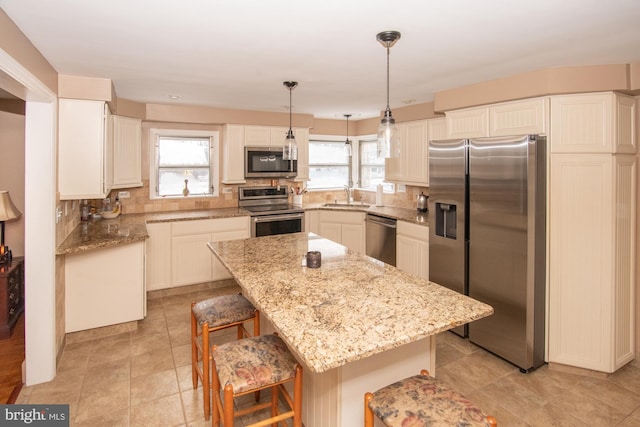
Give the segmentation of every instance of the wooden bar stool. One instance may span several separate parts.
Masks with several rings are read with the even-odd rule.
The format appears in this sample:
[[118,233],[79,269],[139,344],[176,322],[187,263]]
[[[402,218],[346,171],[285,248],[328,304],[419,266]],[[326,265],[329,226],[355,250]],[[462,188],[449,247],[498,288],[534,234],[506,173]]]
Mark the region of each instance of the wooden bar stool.
[[237,338],[241,339],[251,336],[245,327],[245,322],[253,320],[253,336],[260,335],[259,312],[246,298],[239,294],[233,294],[216,297],[191,304],[191,338],[192,360],[192,378],[194,390],[198,385],[198,378],[202,382],[203,388],[204,412],[205,419],[209,419],[211,408],[211,401],[210,392],[211,388],[210,373],[210,341],[209,334],[216,331],[237,326]]
[[474,404],[457,392],[446,386],[440,381],[430,376],[426,370],[422,370],[420,374],[404,379],[382,388],[374,393],[365,392],[364,401],[365,427],[374,427],[374,415],[380,419],[386,427],[398,427],[404,425],[439,426],[452,426],[463,425],[467,427],[496,427],[497,423],[495,417],[487,416]]
[[[293,427],[302,427],[302,369],[281,338],[274,334],[240,340],[212,346],[213,421],[211,426],[218,427],[221,418],[225,427],[234,427],[234,418],[266,408],[271,408],[271,417],[245,426],[250,427],[264,426],[270,424],[274,425],[292,417]],[[234,398],[268,388],[272,389],[271,401],[255,405],[236,411],[234,407]],[[279,413],[279,391],[281,391],[289,408],[288,412]],[[293,382],[293,400],[284,386],[287,382]]]

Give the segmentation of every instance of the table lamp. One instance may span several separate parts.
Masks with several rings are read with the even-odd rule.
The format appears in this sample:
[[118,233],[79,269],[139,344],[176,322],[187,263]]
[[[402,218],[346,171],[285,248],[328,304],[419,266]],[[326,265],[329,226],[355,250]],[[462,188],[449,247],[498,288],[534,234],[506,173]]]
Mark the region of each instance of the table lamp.
[[0,265],[11,260],[11,255],[8,246],[5,246],[4,238],[5,234],[5,222],[8,221],[20,218],[22,214],[15,206],[11,199],[8,191],[0,191]]

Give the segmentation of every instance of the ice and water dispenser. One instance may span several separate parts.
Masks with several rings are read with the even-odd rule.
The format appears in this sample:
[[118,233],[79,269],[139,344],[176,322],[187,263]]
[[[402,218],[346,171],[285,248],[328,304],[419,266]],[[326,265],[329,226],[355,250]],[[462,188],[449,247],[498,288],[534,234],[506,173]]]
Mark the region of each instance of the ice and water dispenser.
[[453,239],[455,240],[457,236],[457,229],[456,204],[435,202],[435,235],[443,237]]

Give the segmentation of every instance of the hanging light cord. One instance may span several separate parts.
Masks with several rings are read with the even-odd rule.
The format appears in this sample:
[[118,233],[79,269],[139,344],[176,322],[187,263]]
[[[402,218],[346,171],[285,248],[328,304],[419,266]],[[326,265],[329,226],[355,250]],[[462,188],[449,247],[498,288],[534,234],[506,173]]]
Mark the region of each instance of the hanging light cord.
[[390,81],[389,76],[390,72],[390,68],[389,64],[390,62],[389,58],[390,54],[390,42],[386,42],[387,58],[387,101],[386,110],[389,111],[390,109],[389,97],[390,89]]
[[290,97],[289,114],[290,112],[290,127],[289,131],[293,130],[292,129],[292,87],[289,87]]

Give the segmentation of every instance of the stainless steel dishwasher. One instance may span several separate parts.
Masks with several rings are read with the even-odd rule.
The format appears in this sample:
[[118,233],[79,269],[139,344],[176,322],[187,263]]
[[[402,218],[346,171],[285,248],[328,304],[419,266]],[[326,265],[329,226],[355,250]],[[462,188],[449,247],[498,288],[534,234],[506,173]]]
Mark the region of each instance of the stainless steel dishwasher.
[[393,266],[396,266],[396,220],[389,218],[373,214],[367,214],[365,219],[366,223],[366,254],[370,256]]

